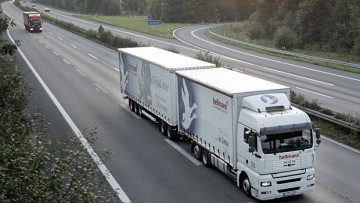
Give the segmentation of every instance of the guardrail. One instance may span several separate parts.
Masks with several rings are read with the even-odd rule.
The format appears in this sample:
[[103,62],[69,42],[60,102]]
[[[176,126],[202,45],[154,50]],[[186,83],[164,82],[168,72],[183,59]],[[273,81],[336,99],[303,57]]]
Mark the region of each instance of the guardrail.
[[345,128],[347,128],[355,132],[360,136],[360,126],[341,120],[337,119],[332,116],[330,116],[320,112],[306,108],[300,106],[292,103],[292,106],[294,106],[302,110],[308,114],[319,118],[332,123],[336,124]]
[[276,53],[285,55],[299,57],[304,58],[331,63],[335,64],[342,65],[354,68],[360,68],[360,64],[356,64],[347,62],[329,59],[312,56],[302,54],[286,51],[281,50],[267,47],[262,46],[246,42],[238,40],[221,35],[215,33],[210,30],[210,27],[208,30],[210,34],[211,34],[218,37],[231,41],[244,45],[260,49]]

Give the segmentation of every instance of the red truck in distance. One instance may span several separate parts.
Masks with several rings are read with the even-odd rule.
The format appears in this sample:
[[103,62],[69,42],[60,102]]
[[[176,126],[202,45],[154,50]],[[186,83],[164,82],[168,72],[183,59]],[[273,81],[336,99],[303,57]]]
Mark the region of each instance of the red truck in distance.
[[42,32],[43,28],[42,27],[42,22],[40,13],[32,11],[28,12],[23,12],[23,17],[25,29],[29,31],[30,32]]

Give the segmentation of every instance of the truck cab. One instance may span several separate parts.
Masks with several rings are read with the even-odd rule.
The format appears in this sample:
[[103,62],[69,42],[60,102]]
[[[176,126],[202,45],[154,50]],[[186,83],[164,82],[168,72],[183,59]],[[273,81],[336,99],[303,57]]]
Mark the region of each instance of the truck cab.
[[30,12],[25,12],[23,13],[23,17],[25,29],[29,31],[30,32],[42,32],[43,28],[42,25],[41,14],[37,12],[32,11]]
[[238,186],[242,188],[247,195],[251,195],[261,200],[265,200],[296,195],[314,191],[315,178],[314,177],[315,150],[314,146],[321,141],[315,142],[316,138],[312,129],[312,124],[307,114],[300,110],[292,107],[285,93],[276,93],[251,96],[243,98],[238,118],[237,163]]

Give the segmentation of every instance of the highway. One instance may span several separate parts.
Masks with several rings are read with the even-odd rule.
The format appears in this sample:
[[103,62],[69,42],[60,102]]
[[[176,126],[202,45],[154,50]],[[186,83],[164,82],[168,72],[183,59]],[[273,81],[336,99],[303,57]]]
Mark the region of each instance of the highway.
[[[29,33],[23,28],[20,10],[9,2],[1,4],[5,13],[16,21],[18,25],[10,28],[10,36],[21,41],[20,48],[25,55],[75,123],[79,129],[91,129],[97,126],[98,138],[96,148],[111,150],[112,154],[111,158],[106,164],[116,180],[130,199],[134,202],[259,202],[247,197],[236,187],[235,183],[216,170],[206,168],[188,154],[190,145],[184,141],[172,142],[160,135],[155,125],[146,119],[142,119],[130,112],[127,106],[127,102],[119,92],[119,84],[118,59],[117,52],[84,39],[47,23],[44,23],[45,30],[41,33]],[[360,190],[358,186],[360,179],[357,172],[360,167],[360,153],[324,139],[323,143],[317,148],[316,183],[316,192],[298,197],[294,197],[278,200],[271,202],[360,202]],[[140,38],[154,45],[162,47],[171,46],[172,41],[176,45],[181,45],[187,55],[194,49],[188,45],[176,40],[166,40],[159,42],[158,38],[145,40],[151,36],[142,36],[138,33],[134,33]],[[35,100],[47,108],[52,101],[46,96],[43,100]],[[54,119],[53,127],[66,126],[65,121],[60,119]],[[36,95],[44,95],[41,88],[36,88]],[[48,114],[60,114],[55,110],[50,110]],[[36,87],[37,81],[28,81]],[[32,74],[24,67],[23,71]]]
[[[204,31],[209,28],[217,25],[206,25],[194,26],[173,31],[174,36],[179,40],[165,39],[107,25],[102,25],[105,29],[110,31],[116,35],[132,39],[142,44],[164,48],[175,47],[184,55],[194,56],[201,51],[208,51],[220,57],[223,65],[257,77],[283,84],[292,88],[296,93],[304,95],[309,101],[316,100],[322,107],[327,108],[336,112],[348,113],[356,116],[360,116],[360,75],[305,63],[265,55],[225,44],[212,39],[204,35]],[[100,24],[99,23],[81,19],[69,13],[52,9],[50,13],[45,13],[51,16],[79,26],[83,28],[97,30]],[[38,11],[43,11],[45,6],[37,5]]]

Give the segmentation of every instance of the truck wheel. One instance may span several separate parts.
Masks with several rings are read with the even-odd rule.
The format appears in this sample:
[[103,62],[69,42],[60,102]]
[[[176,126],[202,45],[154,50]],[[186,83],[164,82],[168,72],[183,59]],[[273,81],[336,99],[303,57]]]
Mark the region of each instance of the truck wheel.
[[194,157],[199,160],[201,159],[201,151],[202,151],[200,146],[197,144],[196,143],[193,150],[194,154]]
[[167,132],[166,130],[167,134],[166,132],[167,137],[171,140],[176,140],[177,136],[177,132],[173,130],[175,128],[169,125],[167,127]]
[[241,187],[245,194],[250,197],[251,195],[251,184],[249,179],[247,175],[246,174],[242,177],[241,182]]
[[211,166],[210,161],[210,155],[208,151],[204,149],[202,151],[202,161],[205,167],[209,167]]
[[160,132],[164,135],[166,136],[167,127],[167,123],[165,121],[161,120],[160,123]]

